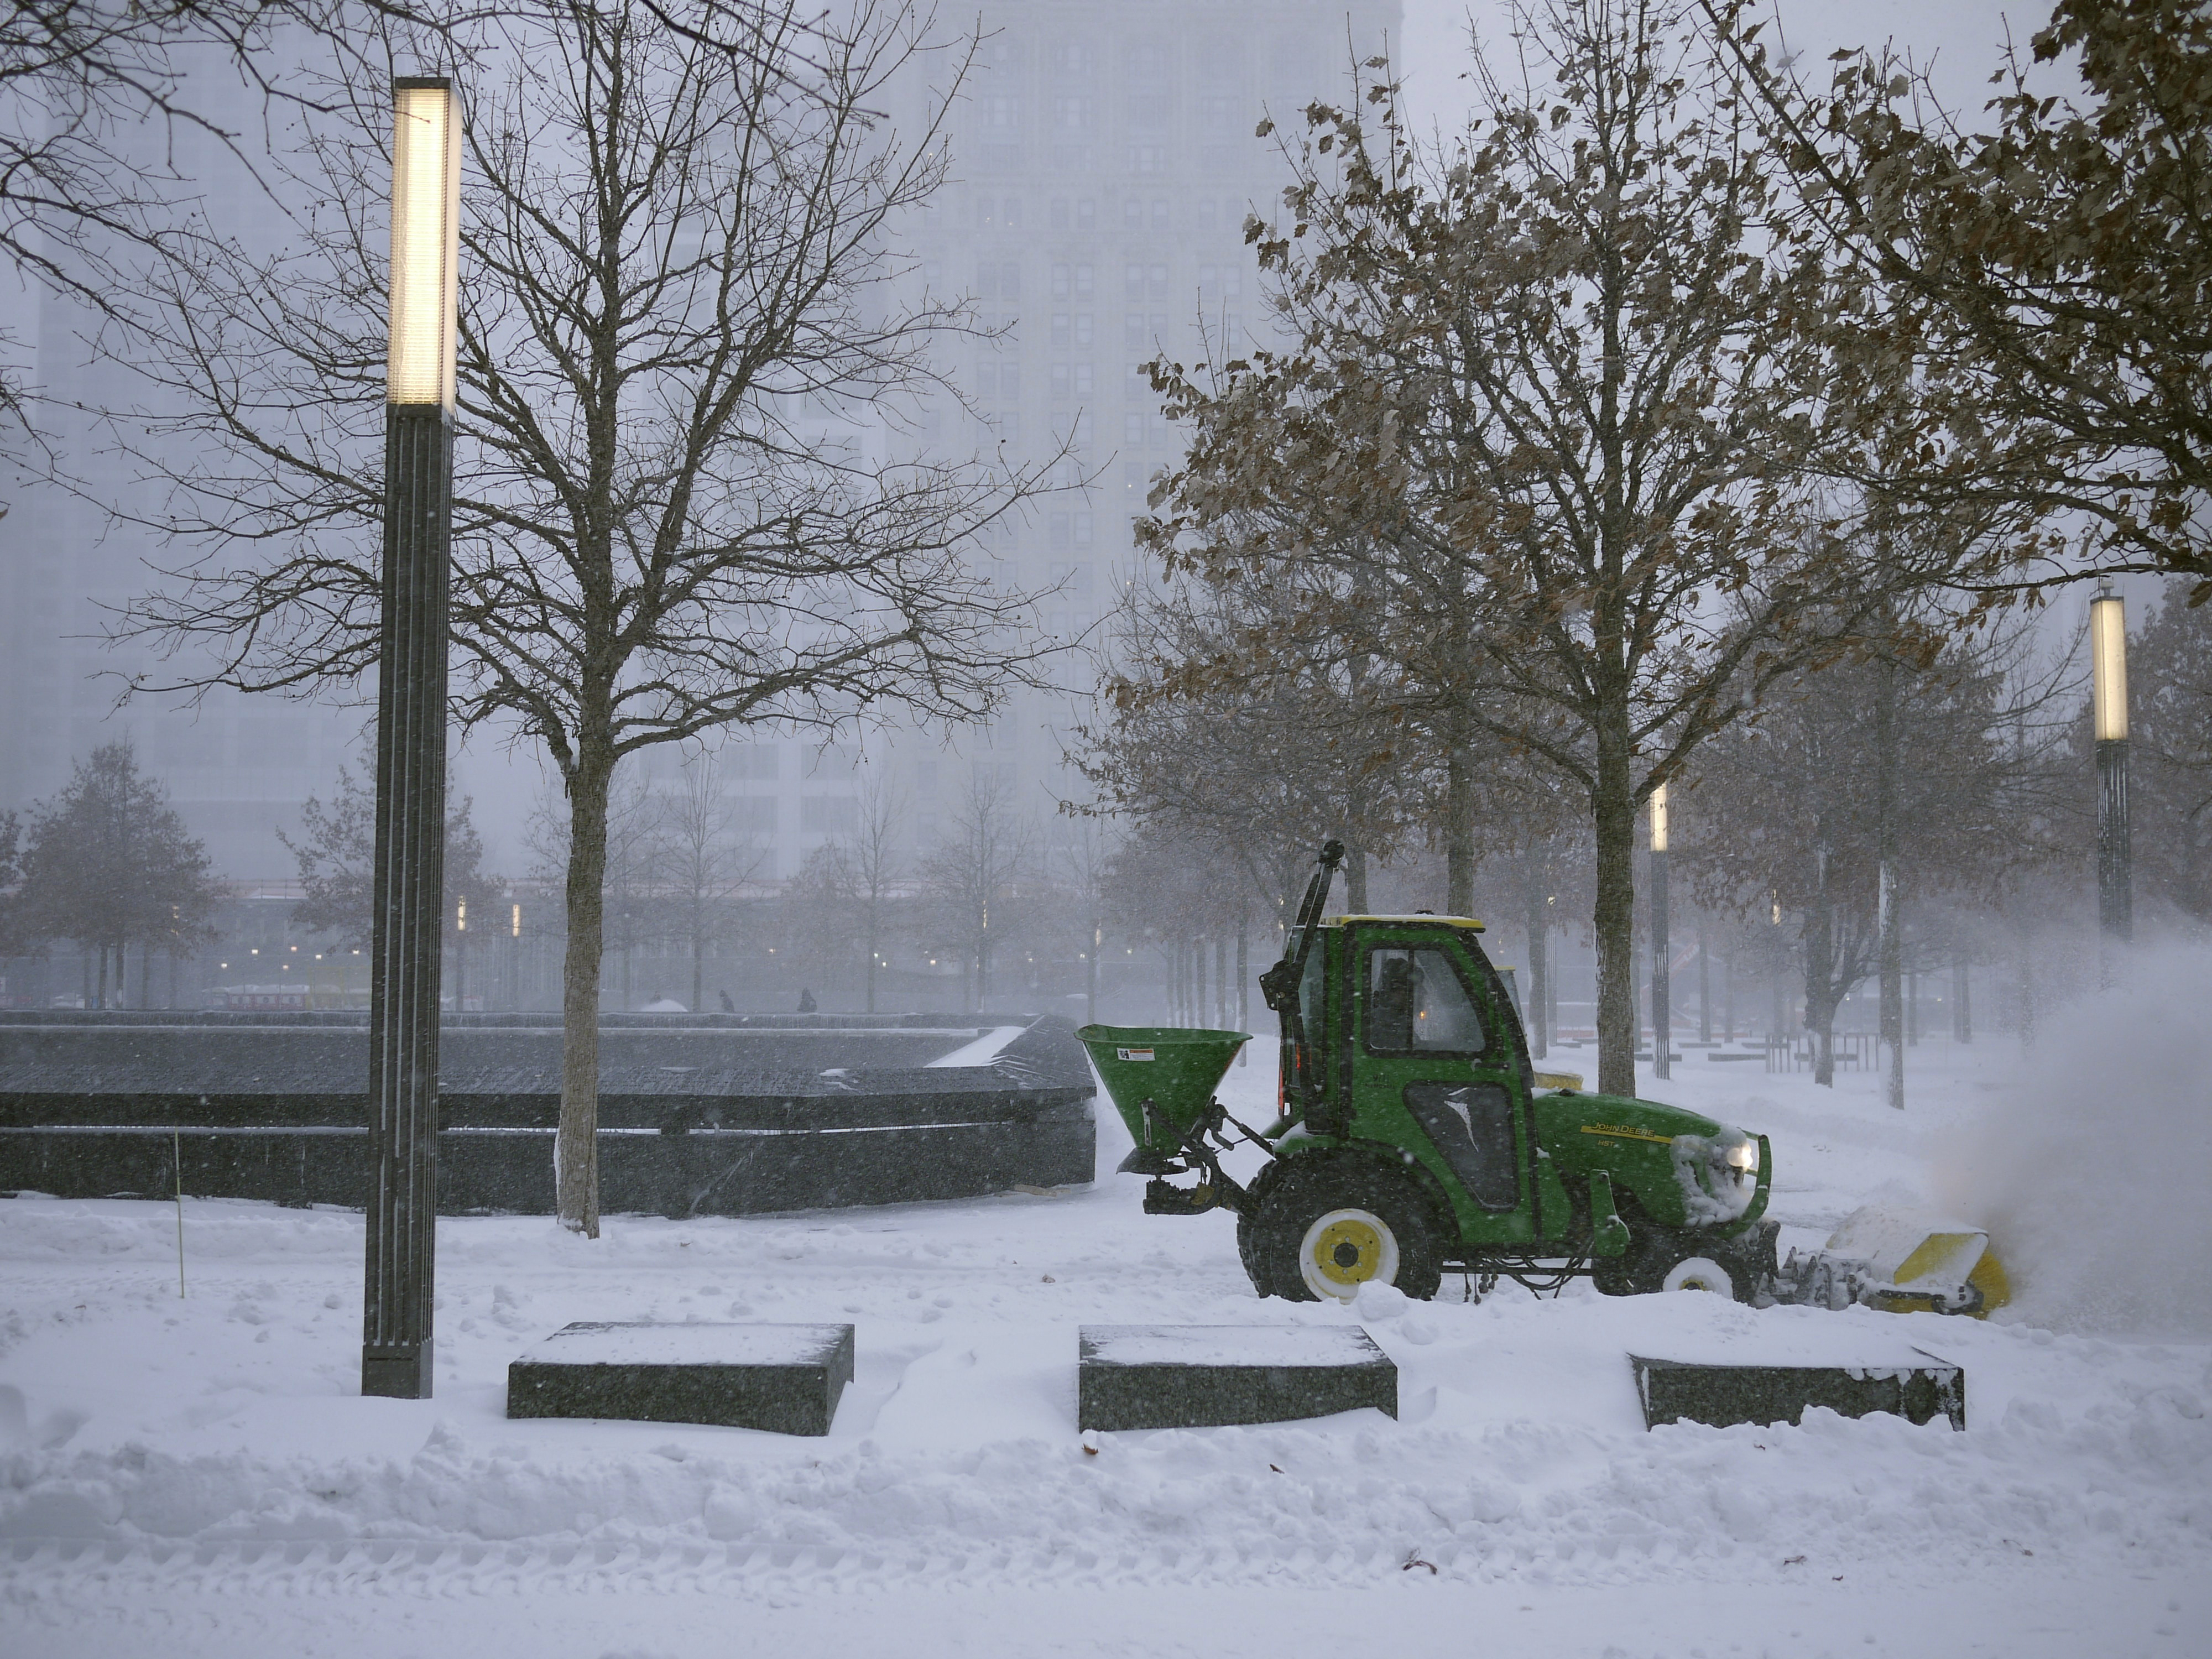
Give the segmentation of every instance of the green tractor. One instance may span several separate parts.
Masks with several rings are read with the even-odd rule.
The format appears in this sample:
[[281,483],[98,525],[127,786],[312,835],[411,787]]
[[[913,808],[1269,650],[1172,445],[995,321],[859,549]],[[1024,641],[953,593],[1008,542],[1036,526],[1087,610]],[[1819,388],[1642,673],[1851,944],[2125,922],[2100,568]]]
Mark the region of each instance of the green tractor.
[[[1516,1006],[1468,920],[1426,915],[1322,916],[1341,845],[1325,845],[1282,958],[1260,981],[1282,1029],[1279,1116],[1256,1132],[1228,1115],[1212,1094],[1246,1033],[1090,1026],[1079,1032],[1136,1143],[1120,1169],[1147,1176],[1146,1212],[1191,1216],[1224,1206],[1237,1213],[1239,1255],[1260,1295],[1350,1300],[1369,1281],[1428,1299],[1449,1269],[1466,1275],[1475,1295],[1506,1276],[1541,1293],[1585,1273],[1608,1295],[1700,1287],[1751,1302],[1776,1281],[1776,1223],[1765,1219],[1772,1169],[1767,1140],[1663,1103],[1583,1091],[1577,1079],[1534,1072]],[[1248,1186],[1225,1174],[1220,1156],[1243,1140],[1261,1148],[1267,1159]]]

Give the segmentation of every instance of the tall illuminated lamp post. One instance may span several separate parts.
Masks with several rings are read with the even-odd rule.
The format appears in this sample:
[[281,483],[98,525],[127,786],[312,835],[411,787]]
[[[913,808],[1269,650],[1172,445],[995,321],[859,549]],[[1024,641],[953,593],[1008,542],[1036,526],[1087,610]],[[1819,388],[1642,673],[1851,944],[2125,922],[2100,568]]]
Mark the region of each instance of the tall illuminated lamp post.
[[2114,967],[2114,946],[2128,944],[2132,935],[2131,855],[2128,799],[2128,709],[2124,600],[2107,586],[2093,599],[2090,609],[2095,764],[2099,785],[2097,823],[2099,914],[2108,978]]
[[414,1400],[431,1395],[449,587],[460,131],[454,88],[443,76],[395,79],[385,491],[373,897],[368,1113],[370,1134],[362,1393]]
[[1650,921],[1654,956],[1650,994],[1655,1076],[1661,1079],[1671,1079],[1671,1020],[1668,871],[1669,813],[1667,783],[1662,782],[1654,787],[1650,799]]

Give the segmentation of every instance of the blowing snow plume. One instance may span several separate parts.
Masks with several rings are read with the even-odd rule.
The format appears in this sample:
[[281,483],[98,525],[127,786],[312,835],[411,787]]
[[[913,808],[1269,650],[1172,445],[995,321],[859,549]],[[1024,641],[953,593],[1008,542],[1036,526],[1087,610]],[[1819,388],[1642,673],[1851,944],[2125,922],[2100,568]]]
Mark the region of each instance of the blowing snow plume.
[[1944,1204],[1988,1228],[2015,1292],[2013,1316],[2066,1330],[2212,1335],[2212,1026],[2204,992],[2212,981],[2212,950],[2166,946],[2136,952],[2119,983],[2057,1012],[2003,1103],[1945,1143],[1936,1175]]

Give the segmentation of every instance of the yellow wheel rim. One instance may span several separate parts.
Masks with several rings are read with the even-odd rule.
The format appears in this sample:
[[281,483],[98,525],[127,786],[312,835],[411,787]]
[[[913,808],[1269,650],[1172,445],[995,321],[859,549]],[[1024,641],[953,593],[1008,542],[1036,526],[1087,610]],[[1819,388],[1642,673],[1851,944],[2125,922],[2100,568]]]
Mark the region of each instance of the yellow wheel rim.
[[1369,1211],[1349,1208],[1333,1211],[1316,1218],[1304,1234],[1300,1254],[1301,1277],[1315,1295],[1340,1300],[1352,1300],[1363,1283],[1376,1280],[1388,1284],[1395,1281],[1398,1267],[1398,1244],[1389,1224]]

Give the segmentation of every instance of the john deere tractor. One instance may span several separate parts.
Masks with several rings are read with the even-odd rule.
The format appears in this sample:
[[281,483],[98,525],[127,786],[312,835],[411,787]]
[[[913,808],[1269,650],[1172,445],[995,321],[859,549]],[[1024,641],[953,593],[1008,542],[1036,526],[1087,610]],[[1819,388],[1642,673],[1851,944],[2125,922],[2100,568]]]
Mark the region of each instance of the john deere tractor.
[[[1256,1131],[1229,1115],[1212,1094],[1245,1033],[1091,1026],[1080,1032],[1137,1144],[1121,1169],[1149,1176],[1144,1208],[1158,1215],[1235,1211],[1242,1261],[1261,1296],[1348,1299],[1371,1280],[1426,1299],[1452,1268],[1484,1290],[1504,1276],[1544,1291],[1585,1273],[1607,1294],[1698,1287],[1752,1301],[1776,1283],[1775,1223],[1764,1219],[1772,1170],[1768,1141],[1673,1106],[1582,1091],[1578,1079],[1534,1072],[1515,1002],[1469,920],[1424,915],[1322,916],[1341,845],[1327,844],[1280,961],[1261,978],[1263,996],[1281,1023],[1279,1116]],[[1220,1156],[1242,1141],[1261,1148],[1267,1161],[1248,1185],[1225,1173]]]

